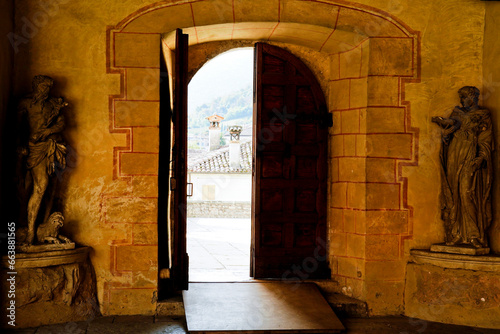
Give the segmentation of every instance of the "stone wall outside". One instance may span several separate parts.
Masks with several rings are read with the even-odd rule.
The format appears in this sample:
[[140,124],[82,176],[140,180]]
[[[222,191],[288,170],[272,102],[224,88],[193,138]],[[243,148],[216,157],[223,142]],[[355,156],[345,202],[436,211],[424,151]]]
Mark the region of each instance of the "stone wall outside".
[[188,218],[251,218],[251,202],[231,202],[209,201],[197,201],[195,202],[188,202],[187,209],[187,214]]

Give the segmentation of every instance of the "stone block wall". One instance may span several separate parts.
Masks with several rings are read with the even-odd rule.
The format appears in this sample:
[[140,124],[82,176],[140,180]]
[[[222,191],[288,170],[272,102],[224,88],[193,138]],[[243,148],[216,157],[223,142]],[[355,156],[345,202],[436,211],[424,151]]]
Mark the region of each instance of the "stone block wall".
[[187,216],[191,218],[246,218],[251,219],[251,203],[247,202],[231,202],[209,201],[189,201],[187,207]]
[[[361,10],[343,6],[330,6],[329,10],[337,22],[325,27],[314,25],[303,18],[295,22],[290,7],[311,5],[295,1],[277,3],[277,8],[284,8],[274,13],[279,22],[259,23],[244,23],[250,12],[237,19],[241,2],[234,5],[233,31],[230,39],[245,39],[262,40],[261,34],[265,32],[269,42],[300,45],[320,52],[319,59],[330,62],[330,70],[318,78],[326,93],[335,122],[330,135],[331,188],[330,193],[330,258],[333,278],[339,281],[344,293],[366,300],[369,296],[367,286],[378,295],[380,291],[391,291],[391,295],[384,295],[381,306],[374,306],[374,314],[395,313],[402,307],[402,297],[394,297],[393,291],[403,292],[403,276],[379,279],[370,261],[378,261],[387,266],[404,266],[402,255],[402,236],[407,232],[405,215],[408,210],[404,201],[404,189],[397,170],[399,161],[414,161],[413,147],[415,136],[407,120],[408,112],[403,96],[405,78],[416,79],[418,34],[403,25],[372,15],[368,9]],[[129,143],[124,147],[115,147],[115,177],[133,179],[138,176],[153,176],[157,168],[157,155],[153,145],[136,146],[136,142],[155,142],[156,133],[145,131],[144,127],[157,125],[153,112],[157,112],[157,86],[151,80],[158,71],[152,58],[144,55],[148,49],[152,52],[158,52],[159,43],[155,44],[163,25],[153,26],[151,22],[174,12],[180,15],[191,7],[193,12],[199,5],[181,4],[174,7],[160,6],[152,13],[140,14],[109,31],[111,70],[122,75],[122,94],[113,98],[110,111],[115,122],[112,131],[126,132]],[[183,30],[191,35],[190,44],[201,43],[197,27],[190,27],[189,18],[179,18],[177,23],[188,27]],[[353,26],[362,18],[373,21],[375,27],[360,26],[358,33],[346,32],[335,27]],[[220,22],[212,28],[212,40],[221,40],[230,38]],[[147,200],[132,193],[133,203],[139,208]],[[386,230],[374,232],[380,226],[366,228],[367,219],[375,226],[380,219]],[[164,45],[170,49],[174,47],[169,34],[164,40]],[[130,223],[143,219],[132,214],[126,221]],[[127,51],[136,45],[140,45],[142,50]],[[129,246],[125,243],[116,246],[116,255],[121,247]],[[311,56],[303,53],[303,57],[313,63]],[[202,32],[207,33],[212,27],[205,26]],[[116,272],[121,272],[124,267],[116,266]],[[364,278],[368,269],[371,280]],[[139,265],[126,268],[139,270]],[[260,4],[254,4],[251,8],[259,8]],[[122,215],[128,211],[116,210]],[[387,53],[391,53],[391,57],[383,57]]]
[[342,293],[367,301],[371,314],[395,314],[403,312],[403,297],[406,261],[403,250],[404,239],[411,236],[408,219],[411,208],[406,203],[406,186],[402,177],[400,167],[405,164],[415,162],[416,130],[411,128],[409,104],[404,101],[405,82],[417,79],[417,55],[415,47],[419,42],[418,37],[402,37],[397,35],[393,37],[372,37],[363,41],[355,49],[332,56],[331,68],[330,105],[336,124],[330,133],[331,184],[330,197],[330,221],[331,225],[330,246],[333,277],[341,283]]
[[[112,42],[113,58],[112,72],[120,73],[122,78],[121,93],[113,97],[110,107],[110,132],[126,134],[126,145],[115,147],[113,153],[114,179],[124,181],[128,185],[124,192],[104,194],[102,202],[104,218],[104,223],[127,232],[125,239],[110,240],[110,274],[116,278],[104,283],[103,313],[110,314],[152,313],[155,309],[154,294],[157,288],[158,258],[158,236],[157,227],[158,193],[159,113],[159,70],[160,34],[114,33]],[[136,305],[141,305],[139,312]]]

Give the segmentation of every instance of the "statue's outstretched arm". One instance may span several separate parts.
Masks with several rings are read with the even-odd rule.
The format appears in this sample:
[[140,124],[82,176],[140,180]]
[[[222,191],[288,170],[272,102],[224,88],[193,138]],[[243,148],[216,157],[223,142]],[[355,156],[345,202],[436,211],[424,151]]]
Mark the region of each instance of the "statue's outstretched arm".
[[432,122],[436,123],[437,124],[443,128],[447,128],[456,124],[457,122],[457,121],[451,118],[444,118],[440,116],[435,116],[433,117],[432,118]]

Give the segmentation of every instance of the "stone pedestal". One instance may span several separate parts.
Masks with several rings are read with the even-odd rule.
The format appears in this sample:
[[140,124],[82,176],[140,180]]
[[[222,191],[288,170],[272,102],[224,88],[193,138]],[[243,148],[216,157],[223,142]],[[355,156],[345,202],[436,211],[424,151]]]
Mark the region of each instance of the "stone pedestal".
[[[72,250],[65,250],[35,253],[20,253],[16,254],[15,275],[16,328],[23,328],[49,324],[87,320],[99,315],[99,308],[96,296],[96,283],[94,271],[88,257],[89,247],[79,247]],[[12,275],[9,274],[7,258],[3,256],[1,273],[2,287],[4,291],[8,291],[7,278]],[[2,308],[5,310],[9,302],[8,298],[2,298]],[[10,328],[3,319],[2,326]]]
[[52,244],[30,245],[17,245],[16,248],[16,252],[19,253],[37,253],[57,251],[64,250],[68,250],[75,249],[75,244],[76,243],[72,242],[70,243]]
[[438,253],[427,250],[412,250],[410,262],[407,267],[405,294],[405,315],[420,319],[461,325],[500,329],[500,256],[490,255],[478,256]]
[[440,244],[435,244],[431,245],[430,251],[435,252],[455,254],[464,255],[471,255],[475,256],[480,255],[485,255],[489,254],[490,250],[489,248],[476,248],[472,246],[466,245],[462,245],[458,246],[454,245],[447,245],[442,243]]

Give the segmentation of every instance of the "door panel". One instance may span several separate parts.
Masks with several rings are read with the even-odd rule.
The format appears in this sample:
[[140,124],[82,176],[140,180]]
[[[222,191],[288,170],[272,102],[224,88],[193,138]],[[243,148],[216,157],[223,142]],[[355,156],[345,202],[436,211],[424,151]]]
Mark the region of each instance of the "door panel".
[[[310,70],[297,58],[283,49],[257,42],[255,52],[254,143],[255,164],[253,178],[253,195],[252,248],[251,271],[254,278],[282,278],[308,261],[308,267],[303,270],[309,278],[329,277],[328,265],[326,261],[326,216],[327,146],[328,132],[324,121],[328,115],[325,101],[321,88]],[[312,271],[310,261],[315,261]]]
[[175,227],[173,232],[179,242],[173,244],[173,278],[179,291],[188,289],[188,257],[186,248],[187,214],[187,105],[188,81],[187,77],[188,69],[188,35],[182,33],[182,29],[177,29],[176,34],[175,69],[174,113],[173,114],[174,136],[173,159],[173,167],[175,182],[173,183],[174,195],[174,206],[173,211]]
[[166,49],[162,47],[160,58],[160,100],[159,135],[159,156],[158,179],[158,296],[160,300],[165,299],[173,295],[173,286],[172,282],[169,278],[172,264],[171,252],[169,239],[172,238],[170,214],[172,195],[170,189],[171,167],[170,165],[172,149],[171,150],[172,128],[173,100],[173,83],[171,80],[172,76],[174,55],[171,50]]
[[163,50],[163,55],[161,59],[160,112],[159,195],[158,203],[159,263],[159,295],[161,299],[175,295],[176,291],[187,289],[188,285],[188,256],[186,250],[186,204],[187,166],[186,162],[187,136],[187,79],[188,65],[187,61],[188,35],[178,28],[175,34],[176,44],[175,51]]

